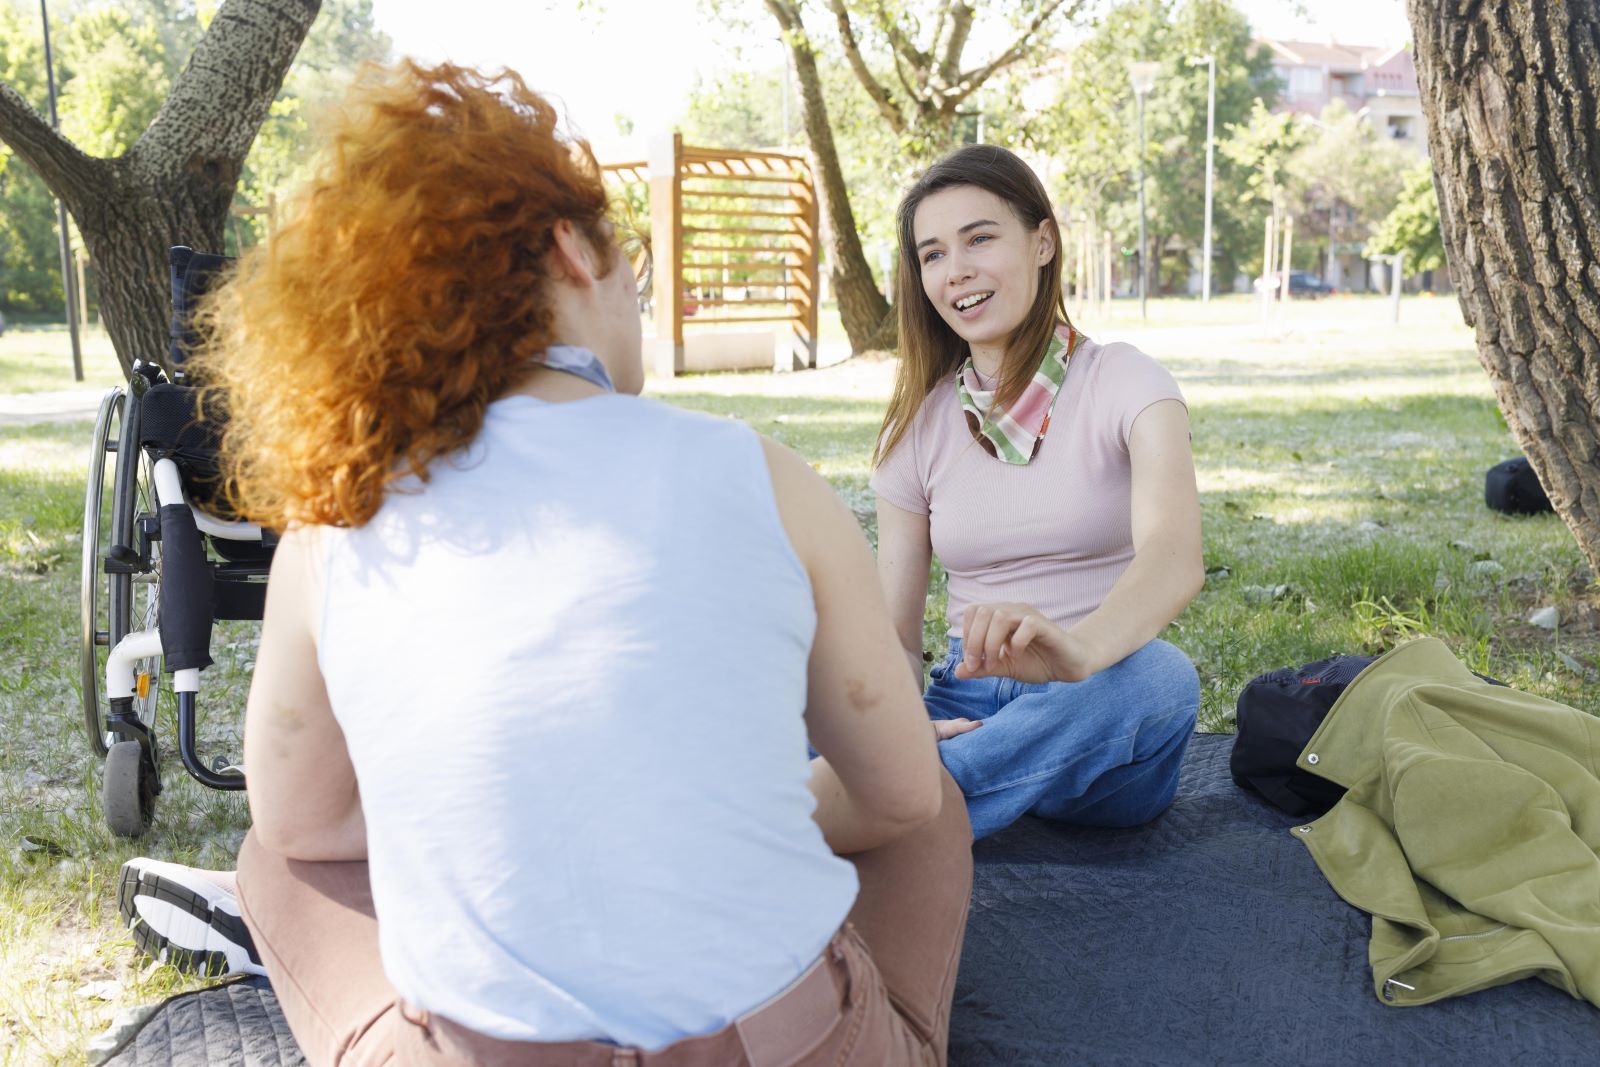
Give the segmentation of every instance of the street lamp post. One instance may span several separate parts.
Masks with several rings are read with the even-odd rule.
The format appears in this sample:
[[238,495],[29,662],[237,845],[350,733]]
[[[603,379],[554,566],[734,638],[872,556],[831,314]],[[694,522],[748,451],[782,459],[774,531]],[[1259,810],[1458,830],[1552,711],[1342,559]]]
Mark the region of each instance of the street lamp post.
[[1216,89],[1216,75],[1215,54],[1210,54],[1202,57],[1192,57],[1188,61],[1191,66],[1205,64],[1208,68],[1208,94],[1205,195],[1202,283],[1202,303],[1208,303],[1211,292],[1212,240],[1214,126]]
[[1130,79],[1137,98],[1139,135],[1138,181],[1139,199],[1139,291],[1141,318],[1147,319],[1148,260],[1147,252],[1145,182],[1145,133],[1144,114],[1145,96],[1152,90],[1159,64],[1147,61],[1130,63]]
[[[77,294],[72,264],[67,211],[63,200],[57,196],[60,257],[63,287],[73,359],[75,381],[84,381],[78,324]],[[40,0],[50,116],[53,129],[59,131],[56,91],[48,19],[47,0]]]

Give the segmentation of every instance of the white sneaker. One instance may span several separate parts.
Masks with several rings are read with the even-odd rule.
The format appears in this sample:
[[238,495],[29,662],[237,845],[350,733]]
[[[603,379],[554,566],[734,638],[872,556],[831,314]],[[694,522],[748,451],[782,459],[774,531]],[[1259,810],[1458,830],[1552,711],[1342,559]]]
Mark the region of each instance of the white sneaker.
[[138,948],[145,954],[185,971],[216,977],[243,974],[266,974],[232,893],[195,868],[139,857],[123,863],[117,892],[119,911]]

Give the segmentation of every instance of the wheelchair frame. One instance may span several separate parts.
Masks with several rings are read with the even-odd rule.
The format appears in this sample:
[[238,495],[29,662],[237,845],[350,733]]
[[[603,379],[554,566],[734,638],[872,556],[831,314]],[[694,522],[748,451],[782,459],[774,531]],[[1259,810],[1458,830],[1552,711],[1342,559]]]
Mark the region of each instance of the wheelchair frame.
[[[152,824],[156,796],[161,792],[160,752],[155,735],[157,696],[167,653],[162,634],[163,539],[186,538],[188,558],[200,560],[215,578],[242,582],[265,577],[269,563],[210,561],[204,537],[263,544],[263,531],[255,524],[219,519],[188,502],[175,460],[140,441],[144,395],[166,379],[163,369],[154,364],[137,360],[127,388],[113,387],[102,398],[95,425],[84,509],[80,647],[83,711],[92,751],[106,760],[101,802],[109,827],[121,836],[138,836]],[[178,703],[178,753],[187,772],[203,785],[220,790],[244,790],[243,768],[220,757],[209,768],[199,760],[196,725],[200,667],[171,670]],[[108,464],[112,466],[108,521],[105,477]],[[163,522],[162,509],[180,506]]]

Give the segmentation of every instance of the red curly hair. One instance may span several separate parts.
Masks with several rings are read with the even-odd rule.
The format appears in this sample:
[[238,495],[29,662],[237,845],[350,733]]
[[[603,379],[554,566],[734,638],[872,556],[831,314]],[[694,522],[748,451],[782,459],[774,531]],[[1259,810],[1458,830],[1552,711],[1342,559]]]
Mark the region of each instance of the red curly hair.
[[228,494],[241,515],[277,530],[299,524],[362,525],[375,515],[391,483],[410,474],[425,480],[431,461],[469,445],[482,426],[487,405],[528,373],[553,338],[545,292],[554,225],[566,218],[600,250],[612,247],[602,176],[588,145],[560,134],[555,109],[511,71],[492,76],[448,64],[427,68],[406,60],[396,66],[364,68],[333,122],[313,175],[270,240],[242,257],[233,275],[203,306],[197,321],[206,340],[194,363],[208,399],[228,411],[222,449]]

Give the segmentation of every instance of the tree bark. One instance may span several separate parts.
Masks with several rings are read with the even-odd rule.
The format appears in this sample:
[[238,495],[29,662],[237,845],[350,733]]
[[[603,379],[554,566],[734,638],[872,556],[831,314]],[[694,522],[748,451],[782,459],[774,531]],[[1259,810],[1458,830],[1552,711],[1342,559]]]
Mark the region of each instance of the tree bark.
[[68,207],[99,269],[98,290],[103,317],[125,374],[137,358],[166,365],[170,312],[167,249],[182,243],[205,251],[221,251],[234,189],[250,147],[320,7],[320,0],[225,0],[150,127],[125,155],[112,159],[89,158],[59,134],[11,88],[0,83],[0,135]]
[[1409,0],[1409,12],[1446,246],[1465,320],[1475,329],[1479,354],[1505,416],[1559,513],[1572,530],[1593,572],[1600,576],[1600,138],[1595,87],[1600,76],[1600,14],[1591,3],[1489,3],[1482,0]]
[[800,92],[801,112],[817,173],[822,212],[826,218],[831,279],[843,326],[854,353],[896,347],[896,323],[890,306],[879,291],[863,251],[827,113],[814,49],[807,36],[797,5],[787,0],[765,0],[766,6],[780,24],[792,56]]

